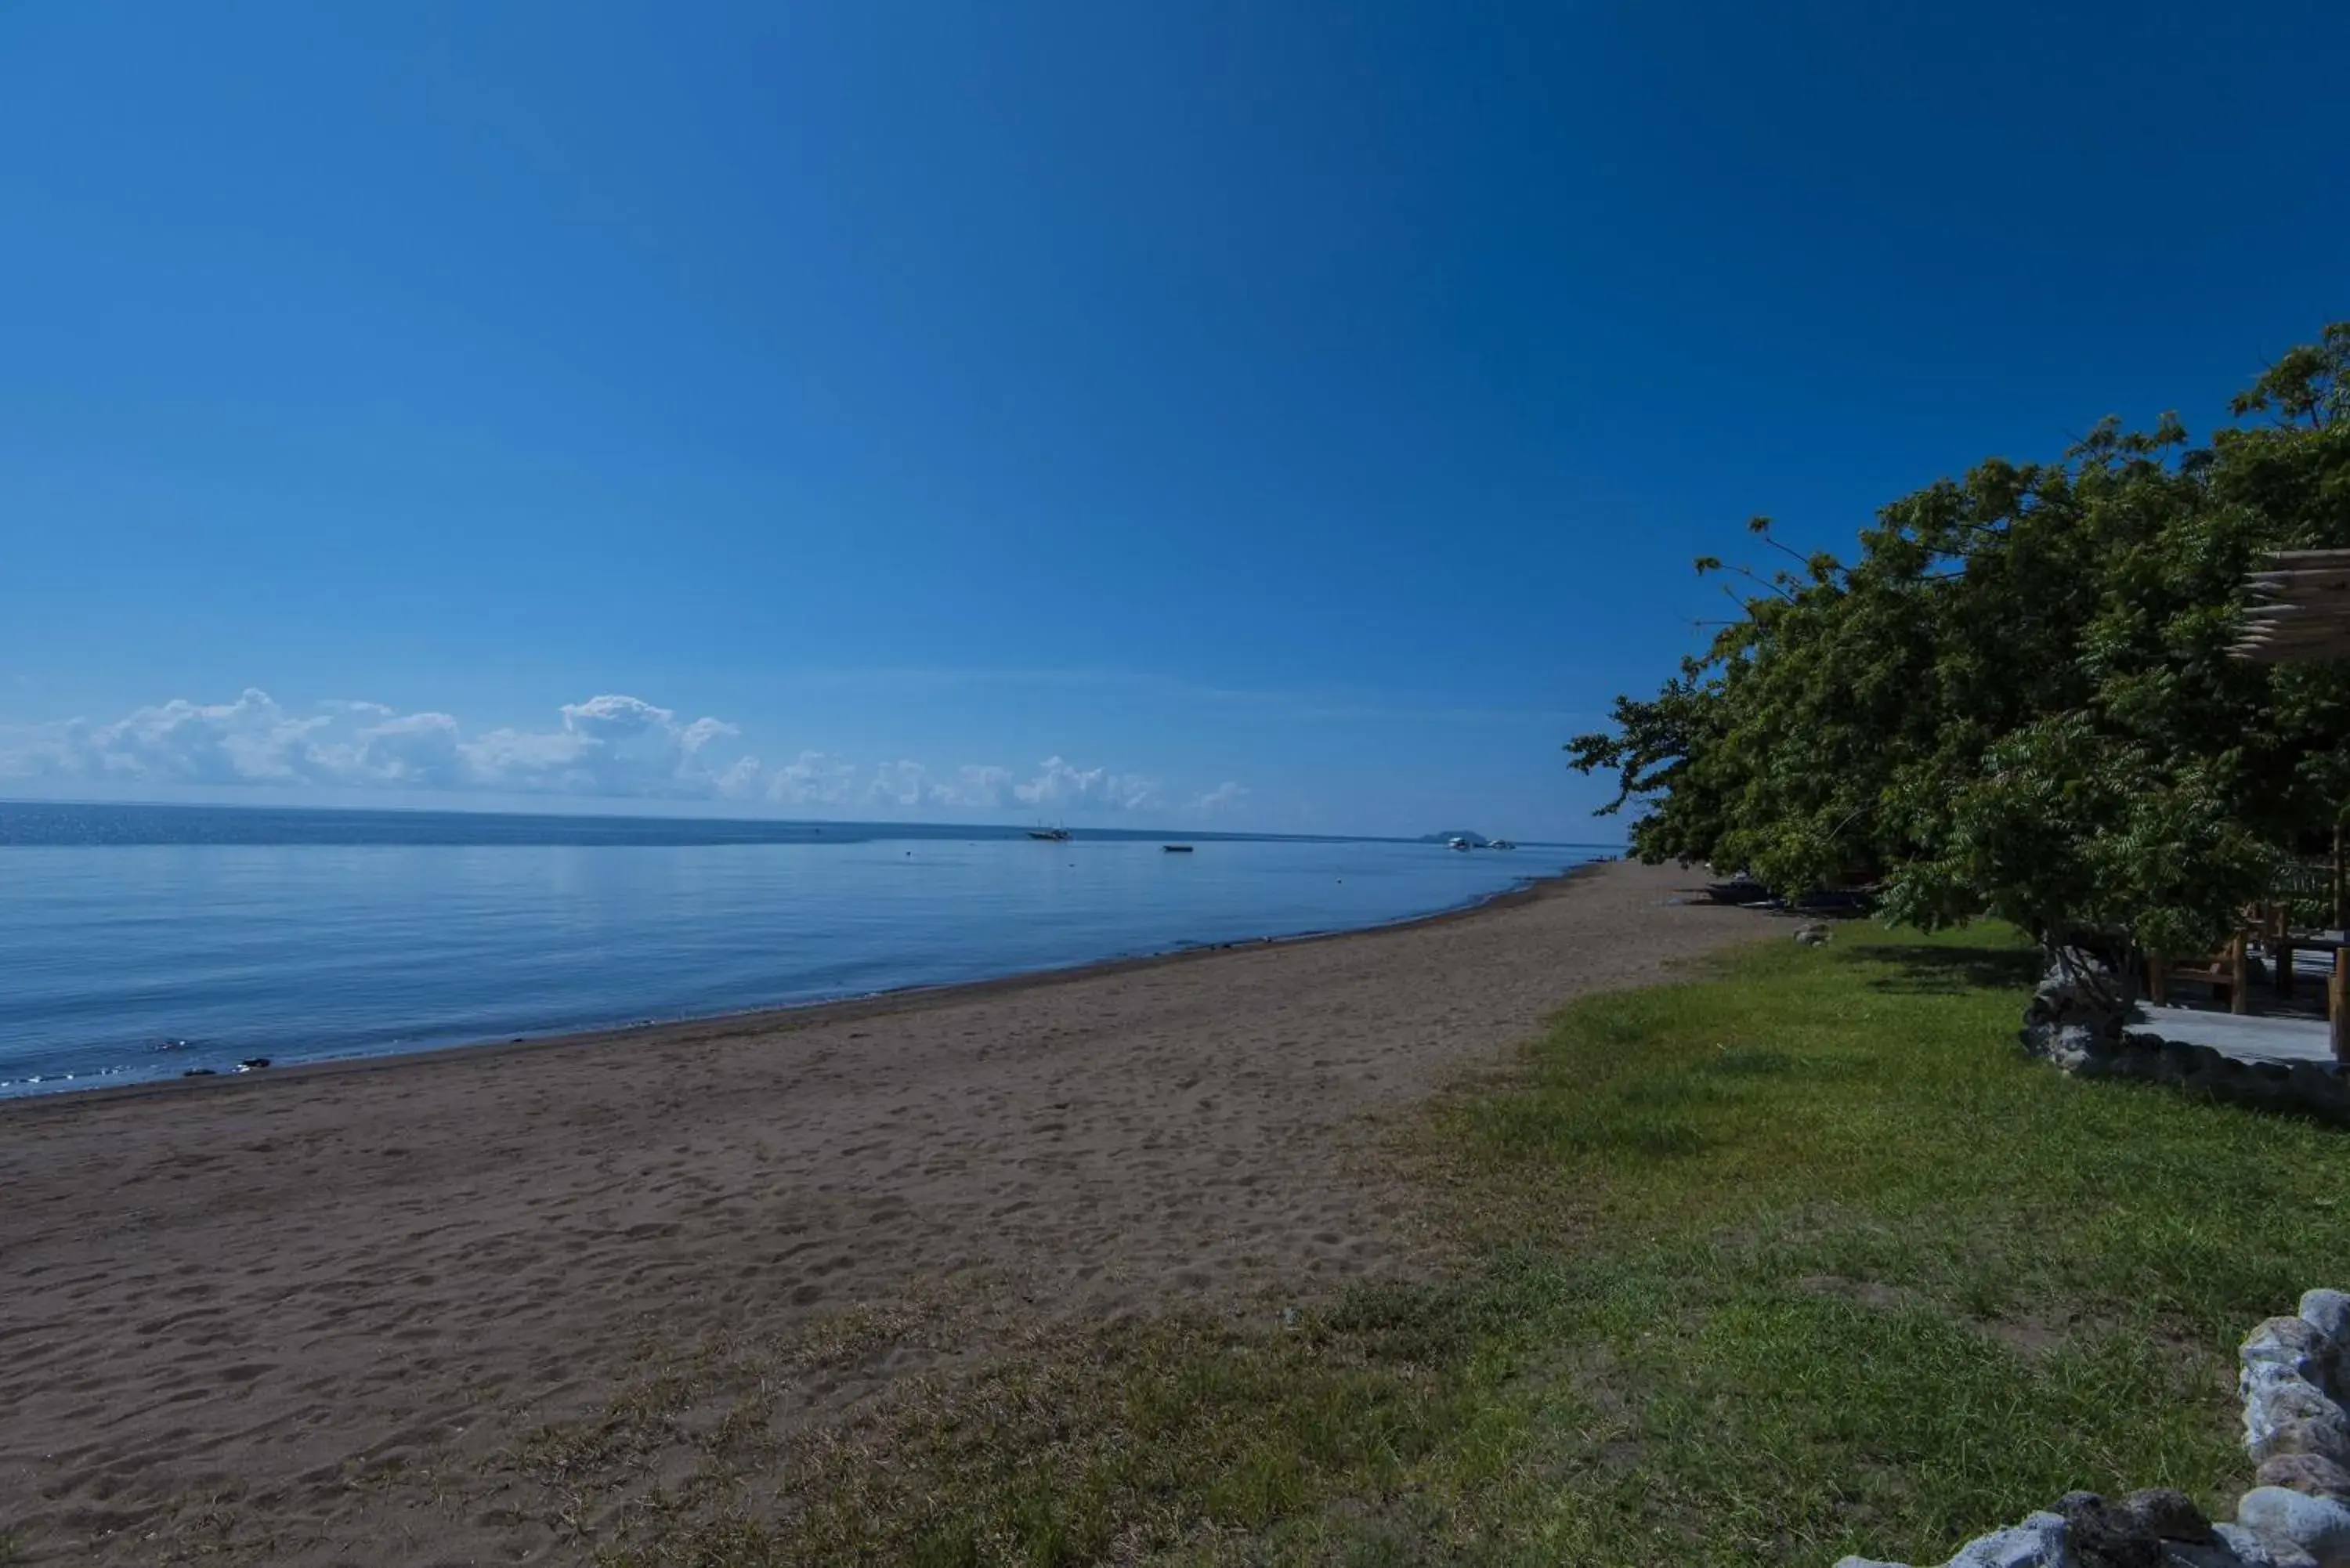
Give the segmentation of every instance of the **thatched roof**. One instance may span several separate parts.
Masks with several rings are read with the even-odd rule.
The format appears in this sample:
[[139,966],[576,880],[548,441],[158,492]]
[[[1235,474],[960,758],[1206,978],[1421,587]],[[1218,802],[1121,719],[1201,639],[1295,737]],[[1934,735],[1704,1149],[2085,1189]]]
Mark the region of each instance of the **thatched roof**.
[[2350,659],[2350,549],[2278,552],[2269,557],[2267,569],[2250,574],[2246,584],[2262,600],[2247,612],[2242,635],[2230,651],[2239,658],[2269,664]]

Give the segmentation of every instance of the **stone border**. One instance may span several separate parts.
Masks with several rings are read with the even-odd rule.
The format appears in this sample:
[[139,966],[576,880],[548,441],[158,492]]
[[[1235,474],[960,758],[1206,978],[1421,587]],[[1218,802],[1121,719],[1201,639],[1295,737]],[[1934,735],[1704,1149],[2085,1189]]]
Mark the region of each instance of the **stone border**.
[[[2240,1496],[2234,1521],[2212,1525],[2182,1493],[2164,1489],[2142,1490],[2117,1503],[2087,1492],[2074,1492],[2019,1524],[1978,1539],[1960,1550],[1943,1568],[2350,1568],[2350,1417],[2340,1400],[2350,1368],[2350,1293],[2318,1288],[2302,1296],[2296,1316],[2270,1318],[2254,1329],[2239,1348],[2246,1452],[2259,1463],[2254,1487]],[[1904,1565],[1847,1555],[1835,1568],[1908,1568]]]
[[2079,1077],[2127,1079],[2167,1084],[2211,1099],[2258,1109],[2299,1111],[2336,1125],[2350,1126],[2350,1078],[2328,1064],[2303,1060],[2287,1064],[2241,1061],[2211,1046],[2169,1041],[2147,1032],[2126,1030],[2120,1004],[2087,979],[2052,974],[2042,982],[2026,1011],[2020,1038],[2026,1051]]
[[2323,1064],[2303,1060],[2287,1064],[2239,1060],[2210,1046],[2169,1041],[2149,1033],[2129,1031],[2121,1036],[2117,1049],[2102,1055],[2090,1054],[2070,1070],[2079,1076],[2132,1079],[2167,1084],[2220,1101],[2259,1109],[2300,1111],[2350,1127],[2350,1082]]

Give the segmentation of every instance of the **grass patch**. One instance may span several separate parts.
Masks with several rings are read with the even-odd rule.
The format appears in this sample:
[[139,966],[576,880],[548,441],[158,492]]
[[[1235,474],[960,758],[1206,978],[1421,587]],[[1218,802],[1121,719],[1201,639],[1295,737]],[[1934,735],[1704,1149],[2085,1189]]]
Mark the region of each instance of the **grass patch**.
[[1401,1485],[1437,1444],[1456,1438],[1478,1418],[1474,1399],[1448,1385],[1466,1339],[1443,1293],[1393,1291],[1357,1293],[1331,1313],[1295,1318],[1288,1327],[1253,1333],[1191,1317],[1139,1321],[1073,1335],[1036,1355],[1003,1359],[966,1384],[929,1387],[880,1419],[805,1449],[790,1487],[810,1501],[795,1523],[793,1547],[801,1558],[949,1564],[1075,1564],[1176,1545],[1198,1532],[1262,1532],[1352,1488],[1379,1493]]
[[[1942,940],[1847,928],[1824,950],[1780,944],[1731,956],[1694,983],[1589,998],[1563,1012],[1517,1066],[1433,1106],[1402,1148],[1465,1262],[1441,1284],[1370,1289],[1251,1324],[1181,1316],[1073,1330],[905,1393],[845,1430],[736,1449],[697,1478],[694,1508],[640,1509],[607,1562],[724,1565],[829,1561],[968,1564],[1329,1563],[1826,1563],[1848,1550],[1924,1562],[2071,1489],[2177,1485],[2212,1506],[2246,1482],[2230,1394],[2235,1341],[2313,1283],[2350,1282],[2350,1240],[2332,1220],[2350,1171],[2350,1144],[2336,1131],[2126,1085],[2074,1082],[2023,1060],[2012,1043],[2031,959],[1996,934]],[[617,1429],[548,1436],[533,1456],[553,1485],[629,1453],[634,1413]],[[682,1408],[691,1398],[671,1387],[639,1402]]]

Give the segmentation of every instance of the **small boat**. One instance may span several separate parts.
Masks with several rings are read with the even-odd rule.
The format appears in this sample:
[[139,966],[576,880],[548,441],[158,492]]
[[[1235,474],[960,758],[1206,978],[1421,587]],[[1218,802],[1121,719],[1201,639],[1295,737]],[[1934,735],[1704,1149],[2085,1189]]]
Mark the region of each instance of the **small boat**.
[[1463,836],[1456,836],[1446,840],[1448,849],[1459,852],[1469,852],[1472,846],[1469,840]]
[[1512,850],[1517,847],[1513,841],[1503,839],[1495,839],[1489,842],[1488,847],[1496,850]]
[[1072,836],[1066,828],[1033,828],[1025,831],[1027,837],[1032,840],[1058,843],[1070,841]]
[[1163,852],[1172,854],[1190,854],[1194,852],[1194,846],[1183,844],[1166,844],[1161,846]]

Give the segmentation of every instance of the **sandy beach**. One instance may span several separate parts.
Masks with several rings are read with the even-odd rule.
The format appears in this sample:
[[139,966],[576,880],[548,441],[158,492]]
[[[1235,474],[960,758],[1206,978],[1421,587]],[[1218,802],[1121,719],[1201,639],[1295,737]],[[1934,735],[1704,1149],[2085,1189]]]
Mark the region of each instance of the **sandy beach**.
[[[565,1562],[549,1526],[487,1496],[501,1456],[536,1424],[595,1406],[640,1359],[649,1337],[681,1345],[712,1334],[781,1343],[846,1313],[958,1293],[996,1318],[1143,1311],[1170,1301],[1231,1304],[1420,1266],[1400,1193],[1363,1157],[1381,1124],[1462,1070],[1495,1061],[1575,994],[1658,979],[1675,960],[1773,929],[1748,913],[1671,901],[1695,877],[1614,862],[1463,916],[1313,941],[1253,947],[799,1012],[0,1106],[0,1532],[24,1563],[164,1563],[231,1542],[230,1560],[296,1563]],[[910,1343],[848,1365],[826,1365],[781,1392],[789,1420],[834,1420],[895,1380],[976,1351]]]

